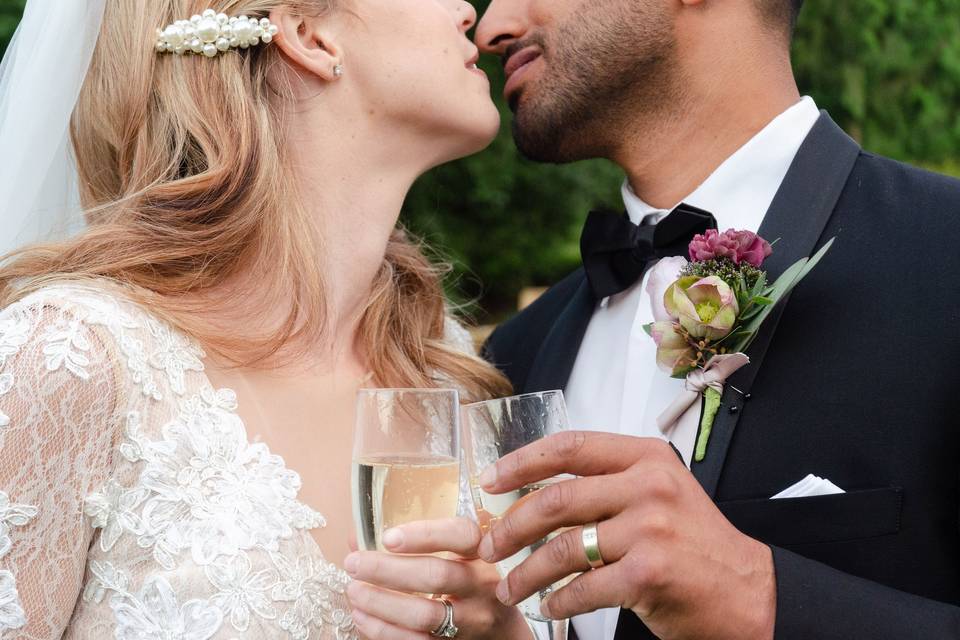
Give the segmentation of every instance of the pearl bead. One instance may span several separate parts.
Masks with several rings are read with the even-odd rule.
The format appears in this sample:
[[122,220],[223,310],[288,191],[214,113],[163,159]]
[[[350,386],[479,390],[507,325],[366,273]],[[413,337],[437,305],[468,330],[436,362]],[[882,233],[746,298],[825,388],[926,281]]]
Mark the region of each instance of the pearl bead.
[[184,31],[181,27],[172,25],[164,31],[163,36],[164,40],[175,47],[183,43],[186,35]]
[[240,44],[240,48],[244,49],[248,49],[250,45],[248,41],[242,41]]
[[206,18],[197,25],[196,32],[198,36],[203,42],[210,43],[215,41],[220,34],[220,26],[214,19]]
[[205,18],[213,18],[216,16],[216,12],[212,9],[207,9],[202,13],[202,17]]
[[270,26],[270,22],[268,18],[261,18],[259,22],[260,26],[264,28],[265,29],[269,27]]
[[222,38],[217,39],[216,44],[215,42],[216,48],[220,51],[227,51],[230,47],[229,41],[225,38],[221,37]]
[[262,42],[269,44],[271,41],[272,43],[273,36],[268,32],[262,36]]
[[263,28],[258,26],[253,30],[252,36],[256,38],[258,38],[262,36],[264,32]]
[[165,43],[161,42],[157,42],[156,45],[156,51],[159,53],[165,52],[167,49],[166,50],[167,45]]
[[240,45],[240,41],[238,38],[234,37],[230,39],[229,44],[233,47],[237,47]]
[[247,20],[240,20],[234,25],[233,32],[236,36],[242,40],[249,39],[253,33],[253,27]]
[[213,44],[206,44],[203,48],[203,54],[207,57],[214,57],[217,55],[218,51],[217,47]]
[[193,52],[198,53],[202,53],[204,45],[199,39],[195,39],[189,43],[190,48]]
[[221,13],[216,16],[217,20],[221,25],[226,24],[227,24],[229,20],[228,16],[224,13]]
[[268,30],[268,32],[271,36],[275,36],[278,33],[279,29],[276,25],[271,25]]
[[190,22],[195,23],[197,23],[202,19],[200,15],[196,15],[191,16],[190,21]]

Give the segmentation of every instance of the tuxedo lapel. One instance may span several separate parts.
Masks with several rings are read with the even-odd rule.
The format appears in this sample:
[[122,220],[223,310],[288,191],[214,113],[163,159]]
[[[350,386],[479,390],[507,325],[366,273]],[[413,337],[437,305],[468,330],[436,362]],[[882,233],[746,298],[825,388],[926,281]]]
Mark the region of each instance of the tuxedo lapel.
[[[824,111],[801,146],[759,229],[760,236],[776,242],[772,256],[763,263],[771,282],[796,261],[812,254],[842,192],[860,152],[860,146],[843,132]],[[768,317],[747,352],[752,362],[731,376],[723,395],[721,408],[714,423],[705,459],[692,465],[692,471],[710,496],[714,497],[733,434],[740,416],[743,399],[736,389],[747,395],[760,368],[777,325],[789,301],[785,300]]]
[[595,300],[585,276],[580,285],[556,320],[540,347],[522,392],[532,392],[565,388],[570,377],[581,344],[595,307]]

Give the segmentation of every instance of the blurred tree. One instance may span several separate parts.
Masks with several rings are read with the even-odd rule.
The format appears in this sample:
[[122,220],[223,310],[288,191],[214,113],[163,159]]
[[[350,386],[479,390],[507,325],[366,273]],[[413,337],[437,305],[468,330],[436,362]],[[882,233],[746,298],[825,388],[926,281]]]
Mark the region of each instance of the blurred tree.
[[2,56],[15,30],[27,0],[0,0],[0,56]]
[[[960,174],[960,0],[806,0],[794,45],[795,70],[802,91],[809,94],[867,148],[891,157]],[[504,78],[498,61],[488,59],[481,62],[491,79],[493,93],[505,118],[499,137],[486,152],[440,168],[423,177],[413,188],[404,210],[403,221],[435,246],[454,263],[461,295],[481,300],[481,320],[500,316],[511,309],[521,286],[552,283],[578,263],[577,236],[585,212],[595,205],[619,206],[620,172],[608,163],[595,161],[563,166],[534,164],[522,159],[514,149],[509,131],[510,116],[500,97]],[[0,53],[6,46],[27,0],[0,0]],[[490,0],[476,0],[481,14]]]
[[960,0],[859,0],[840,2],[807,0],[804,5],[794,45],[794,65],[799,85],[867,148],[880,154],[956,173],[960,146]]

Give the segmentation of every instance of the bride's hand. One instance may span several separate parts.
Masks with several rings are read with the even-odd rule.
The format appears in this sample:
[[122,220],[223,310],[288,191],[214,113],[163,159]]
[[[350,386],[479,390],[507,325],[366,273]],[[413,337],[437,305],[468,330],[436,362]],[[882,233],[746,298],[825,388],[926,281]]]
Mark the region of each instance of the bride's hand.
[[[444,604],[421,594],[441,594],[452,603],[458,640],[523,639],[532,637],[518,609],[500,604],[494,591],[500,579],[495,567],[477,559],[476,550],[482,535],[477,524],[465,517],[446,520],[415,522],[391,530],[384,535],[384,544],[392,553],[354,552],[344,562],[345,569],[354,579],[346,591],[353,609],[354,621],[361,635],[370,640],[429,640],[432,632],[443,623],[446,614]],[[426,555],[441,552],[456,554],[456,560]]]

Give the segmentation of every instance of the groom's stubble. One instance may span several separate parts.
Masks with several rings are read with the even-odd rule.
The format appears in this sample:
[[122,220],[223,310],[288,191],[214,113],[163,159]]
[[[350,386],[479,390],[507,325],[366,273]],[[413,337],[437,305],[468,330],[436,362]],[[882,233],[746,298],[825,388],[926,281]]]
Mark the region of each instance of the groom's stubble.
[[542,50],[545,68],[538,78],[512,97],[511,107],[514,111],[513,132],[518,149],[527,157],[536,161],[562,163],[597,157],[610,157],[627,136],[642,134],[631,130],[631,123],[664,111],[679,103],[681,91],[673,25],[663,3],[646,0],[586,0],[554,31],[538,30],[511,46],[505,58],[516,51],[535,44]]

